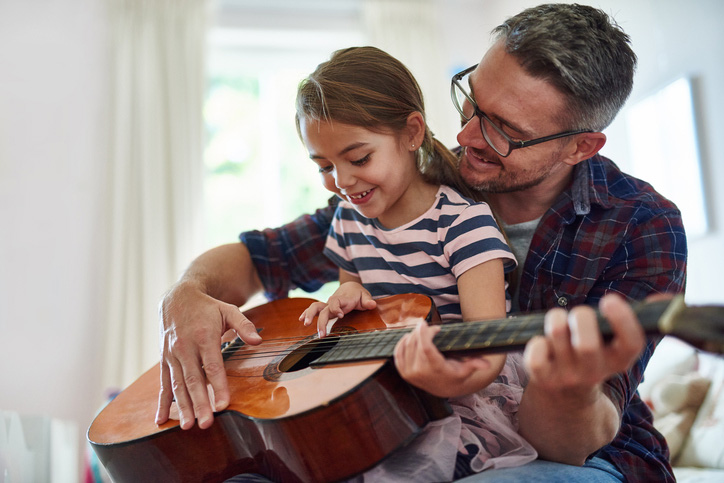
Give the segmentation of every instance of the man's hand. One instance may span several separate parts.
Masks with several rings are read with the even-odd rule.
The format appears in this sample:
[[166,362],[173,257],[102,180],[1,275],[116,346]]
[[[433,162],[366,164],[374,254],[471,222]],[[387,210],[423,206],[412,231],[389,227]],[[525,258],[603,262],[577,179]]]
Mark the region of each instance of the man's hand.
[[[213,411],[223,410],[229,403],[229,389],[220,348],[222,335],[232,328],[246,343],[256,345],[262,341],[253,324],[239,310],[237,306],[219,301],[209,296],[193,283],[182,281],[173,288],[162,301],[160,309],[161,373],[161,386],[156,420],[156,424],[162,424],[169,419],[171,404],[174,398],[178,407],[181,429],[190,429],[198,419],[199,428],[208,428],[213,423]],[[213,409],[208,388],[209,384],[215,400]]]
[[598,385],[617,373],[625,371],[636,361],[645,343],[644,333],[631,307],[621,297],[610,295],[603,298],[600,305],[601,312],[608,320],[615,336],[608,344],[604,344],[593,309],[585,306],[576,307],[568,314],[562,309],[552,309],[545,316],[545,337],[537,337],[530,341],[525,352],[525,360],[532,382],[547,390],[562,392],[582,390],[585,392]]
[[524,360],[530,379],[523,396],[519,412],[520,433],[536,448],[542,458],[580,466],[588,455],[611,441],[617,432],[620,424],[619,408],[604,391],[604,382],[615,374],[628,370],[638,358],[645,344],[645,334],[629,304],[617,295],[608,295],[601,300],[600,310],[611,326],[613,337],[609,343],[603,342],[597,323],[595,312],[589,307],[578,307],[567,313],[560,309],[553,309],[545,315],[545,335],[532,339],[525,348]]

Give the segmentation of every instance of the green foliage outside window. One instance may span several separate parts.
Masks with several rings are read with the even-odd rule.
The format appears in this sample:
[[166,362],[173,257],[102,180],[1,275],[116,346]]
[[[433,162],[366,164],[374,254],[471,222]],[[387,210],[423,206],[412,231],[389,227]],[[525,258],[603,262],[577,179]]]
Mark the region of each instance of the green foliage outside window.
[[[210,80],[204,112],[207,136],[204,158],[206,173],[204,182],[205,198],[206,245],[210,247],[239,240],[237,235],[242,231],[277,226],[323,206],[331,194],[322,186],[317,167],[310,159],[297,134],[294,119],[294,102],[297,84],[306,74],[299,72],[279,72],[273,74],[242,77],[214,77]],[[317,297],[327,299],[318,293]]]

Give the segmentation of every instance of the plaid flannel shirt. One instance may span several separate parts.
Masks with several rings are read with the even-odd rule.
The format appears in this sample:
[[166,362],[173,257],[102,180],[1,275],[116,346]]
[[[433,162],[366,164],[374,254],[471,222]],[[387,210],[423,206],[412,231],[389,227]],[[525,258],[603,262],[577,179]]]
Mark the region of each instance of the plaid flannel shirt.
[[[596,305],[605,293],[616,292],[632,300],[640,300],[653,293],[676,293],[684,291],[687,253],[686,240],[680,213],[675,205],[654,191],[650,185],[623,173],[608,159],[598,155],[576,166],[572,185],[561,194],[541,220],[533,237],[520,282],[519,310],[523,312],[543,310],[558,306],[568,308],[581,304]],[[313,292],[326,282],[336,280],[339,270],[323,254],[323,248],[337,199],[332,197],[328,206],[311,215],[305,215],[280,228],[242,233],[239,238],[247,245],[269,298],[284,298],[291,289],[298,287]],[[630,481],[674,481],[667,445],[662,435],[653,428],[651,411],[641,400],[636,390],[656,343],[656,339],[650,339],[641,357],[629,371],[617,375],[607,382],[608,392],[620,408],[622,416],[621,427],[613,442],[592,455],[610,460]]]

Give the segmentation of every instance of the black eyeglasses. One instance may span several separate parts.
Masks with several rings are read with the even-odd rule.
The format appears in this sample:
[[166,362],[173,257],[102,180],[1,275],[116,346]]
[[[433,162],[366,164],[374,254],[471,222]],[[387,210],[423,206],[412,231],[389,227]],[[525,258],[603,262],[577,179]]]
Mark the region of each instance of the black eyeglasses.
[[577,134],[592,132],[592,130],[581,130],[567,131],[527,141],[514,141],[480,109],[477,104],[461,82],[463,78],[471,73],[478,66],[476,64],[454,75],[451,81],[451,95],[453,103],[464,120],[469,121],[475,116],[479,117],[481,131],[486,142],[502,157],[506,157],[514,150]]

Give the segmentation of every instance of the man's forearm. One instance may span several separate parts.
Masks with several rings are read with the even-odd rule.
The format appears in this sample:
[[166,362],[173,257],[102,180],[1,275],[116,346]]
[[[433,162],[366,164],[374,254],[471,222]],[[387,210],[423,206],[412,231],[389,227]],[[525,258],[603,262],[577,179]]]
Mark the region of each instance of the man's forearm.
[[617,408],[601,389],[597,388],[586,394],[564,394],[557,397],[549,391],[543,390],[533,385],[529,385],[524,392],[519,409],[519,432],[538,452],[541,459],[579,466],[583,464],[588,456],[613,440],[620,426],[620,419]]
[[216,247],[207,251],[195,259],[186,270],[175,287],[185,286],[193,286],[210,296],[221,301],[239,306],[243,305],[251,297],[263,289],[262,284],[246,247],[243,243],[234,243]]

